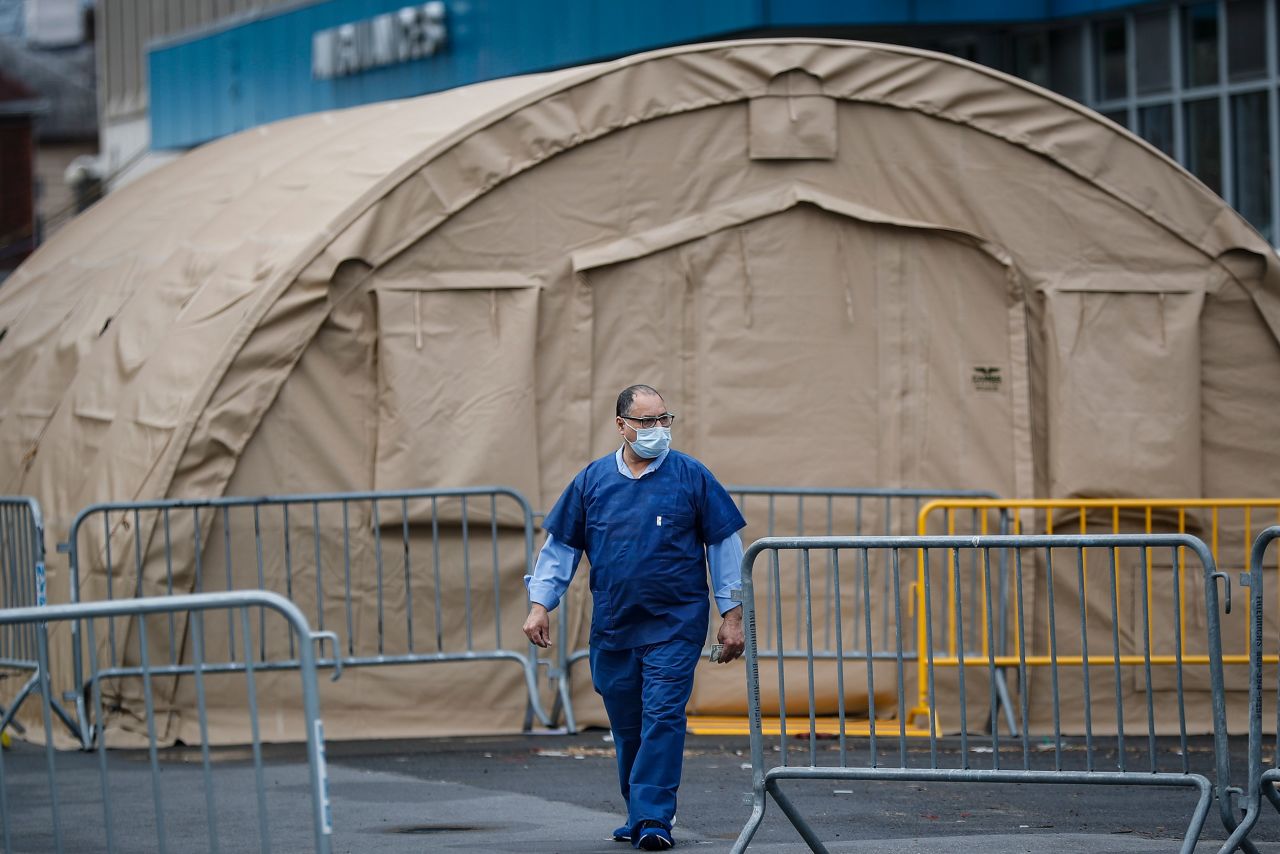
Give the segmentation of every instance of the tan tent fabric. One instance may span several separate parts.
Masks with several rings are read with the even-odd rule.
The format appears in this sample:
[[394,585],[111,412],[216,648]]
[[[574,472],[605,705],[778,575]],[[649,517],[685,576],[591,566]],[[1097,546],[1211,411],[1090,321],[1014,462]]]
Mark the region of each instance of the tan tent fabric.
[[[1267,393],[1280,364],[1280,268],[1273,250],[1218,198],[1156,150],[1074,103],[971,63],[903,48],[790,38],[698,45],[273,124],[207,145],[102,201],[38,251],[0,290],[0,489],[37,495],[48,516],[51,554],[79,507],[100,500],[497,483],[514,485],[545,510],[581,464],[613,448],[612,396],[633,380],[658,384],[679,416],[677,445],[703,458],[725,482],[993,489],[1003,495],[1251,495],[1280,493],[1280,408]],[[524,715],[517,671],[486,664],[354,672],[325,691],[328,733],[343,736],[512,730]],[[52,560],[48,586],[55,602],[68,596],[66,566]],[[579,680],[582,721],[602,720],[584,679]],[[705,705],[720,708],[741,685],[717,683]],[[520,567],[512,562],[502,584],[518,597]],[[238,737],[231,707],[214,737]],[[586,618],[580,606],[567,616],[581,640]],[[191,734],[179,703],[172,732]],[[162,571],[149,562],[143,579],[155,589]]]

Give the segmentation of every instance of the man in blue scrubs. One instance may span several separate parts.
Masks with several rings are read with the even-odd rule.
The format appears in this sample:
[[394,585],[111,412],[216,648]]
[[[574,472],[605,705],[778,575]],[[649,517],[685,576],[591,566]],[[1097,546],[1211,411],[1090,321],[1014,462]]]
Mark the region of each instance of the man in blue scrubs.
[[682,766],[687,704],[692,690],[694,671],[708,632],[708,565],[721,622],[717,637],[723,648],[720,662],[737,660],[744,648],[741,605],[731,595],[739,587],[742,544],[737,532],[746,524],[732,499],[704,464],[669,447],[673,416],[656,390],[643,384],[624,388],[617,400],[615,423],[622,440],[619,450],[591,463],[576,476],[543,522],[548,535],[532,575],[524,577],[532,605],[523,630],[534,644],[550,647],[549,613],[568,587],[583,551],[589,559],[593,610],[590,640],[590,662],[594,687],[603,699],[613,733],[622,795],[628,810],[627,823],[614,831],[614,839],[644,850],[666,850],[674,845],[671,833]]

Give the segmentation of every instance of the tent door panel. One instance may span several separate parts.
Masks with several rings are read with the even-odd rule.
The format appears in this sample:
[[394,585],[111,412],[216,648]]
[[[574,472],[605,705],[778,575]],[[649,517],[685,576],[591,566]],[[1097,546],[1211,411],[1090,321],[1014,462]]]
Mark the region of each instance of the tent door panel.
[[[1095,495],[1120,496],[1196,496],[1201,494],[1200,375],[1199,320],[1203,293],[1102,292],[1053,289],[1045,292],[1046,317],[1049,459],[1050,494],[1057,496]],[[1141,486],[1134,480],[1134,472],[1143,472]]]
[[599,456],[618,444],[611,418],[618,389],[638,381],[659,386],[678,418],[672,444],[703,458],[724,481],[821,486],[917,486],[987,488],[1011,496],[1030,489],[1018,463],[1031,458],[1025,394],[1025,322],[1020,289],[1011,286],[1008,271],[985,251],[944,231],[869,223],[803,204],[654,253],[584,272],[591,302],[591,453]]
[[378,289],[378,433],[374,482],[377,489],[438,488],[492,484],[511,485],[528,495],[538,495],[538,481],[533,363],[536,334],[538,289],[530,287],[433,290]]

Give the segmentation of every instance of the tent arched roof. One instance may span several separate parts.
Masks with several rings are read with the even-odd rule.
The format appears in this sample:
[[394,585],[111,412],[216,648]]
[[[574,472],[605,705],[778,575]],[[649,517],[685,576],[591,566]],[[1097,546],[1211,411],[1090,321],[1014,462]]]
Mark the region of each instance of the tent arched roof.
[[[766,95],[777,75],[800,68],[819,81],[823,96],[908,110],[973,129],[1033,152],[1098,187],[1187,246],[1223,263],[1249,292],[1274,333],[1280,333],[1280,296],[1274,252],[1220,198],[1147,144],[1078,105],[1012,78],[961,60],[886,45],[789,39],[702,44],[659,51],[592,66],[484,83],[438,94],[288,120],[208,144],[105,199],[43,246],[0,290],[0,370],[11,382],[0,411],[0,475],[9,491],[35,492],[61,517],[88,501],[221,492],[240,447],[341,290],[340,264],[354,258],[375,269],[502,182],[563,151],[640,122]],[[41,445],[54,440],[60,450],[41,459]]]

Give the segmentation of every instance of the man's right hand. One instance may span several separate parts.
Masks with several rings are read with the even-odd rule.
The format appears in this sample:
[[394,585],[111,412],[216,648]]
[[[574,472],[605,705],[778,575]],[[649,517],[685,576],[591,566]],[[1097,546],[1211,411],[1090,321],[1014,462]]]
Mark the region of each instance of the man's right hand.
[[549,616],[546,607],[538,603],[532,603],[528,616],[522,628],[526,635],[533,644],[543,648],[549,648],[551,644],[549,627]]

